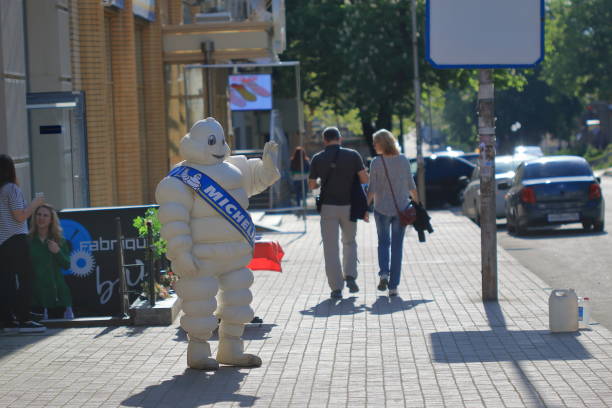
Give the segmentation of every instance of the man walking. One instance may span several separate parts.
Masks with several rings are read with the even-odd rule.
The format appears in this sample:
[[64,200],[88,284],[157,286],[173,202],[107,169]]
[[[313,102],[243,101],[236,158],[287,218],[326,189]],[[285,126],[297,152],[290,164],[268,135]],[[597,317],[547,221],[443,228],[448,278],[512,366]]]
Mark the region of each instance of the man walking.
[[[356,283],[357,273],[357,250],[356,235],[357,223],[350,220],[351,189],[354,178],[358,177],[360,184],[368,184],[368,177],[361,156],[354,150],[341,147],[341,136],[339,130],[335,127],[327,127],[323,132],[323,141],[325,149],[317,154],[312,158],[309,178],[309,186],[312,191],[319,187],[317,179],[321,180],[320,201],[321,199],[320,222],[324,253],[325,266],[328,282],[331,289],[331,297],[337,299],[342,298],[342,290],[345,282],[351,293],[357,293],[359,289]],[[339,237],[339,229],[342,233],[342,265],[340,260]]]

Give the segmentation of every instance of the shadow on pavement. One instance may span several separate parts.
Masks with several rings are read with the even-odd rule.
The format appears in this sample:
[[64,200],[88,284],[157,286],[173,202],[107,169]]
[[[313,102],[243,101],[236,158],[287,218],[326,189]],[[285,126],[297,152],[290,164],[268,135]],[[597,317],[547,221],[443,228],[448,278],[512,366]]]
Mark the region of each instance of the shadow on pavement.
[[106,335],[111,333],[116,330],[122,328],[120,329],[127,328],[126,332],[121,334],[115,335],[115,337],[132,337],[140,335],[150,326],[108,326],[93,338],[98,338]]
[[[247,324],[243,333],[242,338],[245,340],[263,340],[269,338],[268,334],[273,328],[277,326],[276,324]],[[188,340],[186,332],[179,326],[176,330],[174,341],[181,342],[187,342]],[[218,332],[216,329],[210,339],[211,340],[218,340]]]
[[160,384],[148,386],[141,392],[122,401],[123,406],[148,408],[159,407],[196,407],[218,403],[235,403],[241,407],[248,407],[253,406],[258,397],[251,395],[238,394],[241,384],[248,373],[245,369],[239,369],[234,367],[222,366],[219,370],[212,372],[186,369],[182,375],[175,375],[173,379],[164,381]]
[[577,339],[580,333],[557,333],[553,334],[548,330],[508,330],[503,313],[498,302],[484,302],[484,307],[491,330],[473,331],[438,332],[431,334],[434,361],[438,363],[449,363],[499,362],[508,361],[512,363],[523,385],[519,392],[528,392],[533,400],[538,402],[538,406],[549,406],[542,394],[532,382],[521,366],[521,362],[544,360],[558,360],[563,361],[591,359],[591,355]]
[[379,296],[372,306],[366,306],[365,304],[355,305],[356,297],[345,298],[337,300],[331,299],[327,299],[317,305],[305,310],[299,311],[303,315],[307,315],[315,317],[327,317],[335,315],[348,315],[360,313],[367,311],[371,314],[378,315],[388,314],[408,310],[413,308],[419,304],[431,302],[434,300],[421,299],[405,301],[399,296],[393,297]]
[[45,339],[50,336],[62,330],[48,330],[43,333],[30,333],[26,334],[22,333],[3,333],[1,328],[0,331],[0,359],[29,346],[37,342]]
[[378,315],[382,315],[411,309],[420,304],[432,302],[434,300],[424,299],[417,299],[405,301],[399,296],[387,297],[389,296],[379,296],[372,306],[366,308],[371,314]]
[[438,332],[431,335],[435,362],[451,363],[534,360],[580,360],[593,358],[590,354],[577,339],[580,333],[552,333],[548,330],[508,330],[503,314],[498,302],[485,302],[484,306],[491,330],[473,331]]
[[356,297],[348,297],[350,298],[336,299],[326,299],[317,305],[305,310],[300,311],[301,314],[316,317],[327,317],[335,315],[350,315],[364,312],[366,310],[366,306],[362,304],[358,306],[355,305]]

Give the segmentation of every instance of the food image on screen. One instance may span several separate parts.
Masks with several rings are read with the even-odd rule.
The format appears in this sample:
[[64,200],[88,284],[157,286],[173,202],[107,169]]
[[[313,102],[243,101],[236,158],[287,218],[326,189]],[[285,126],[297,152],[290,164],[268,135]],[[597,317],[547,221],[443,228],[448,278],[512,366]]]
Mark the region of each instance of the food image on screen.
[[255,74],[251,75],[229,75],[229,85],[231,109],[234,111],[259,110],[268,110],[272,109],[272,86],[270,74]]

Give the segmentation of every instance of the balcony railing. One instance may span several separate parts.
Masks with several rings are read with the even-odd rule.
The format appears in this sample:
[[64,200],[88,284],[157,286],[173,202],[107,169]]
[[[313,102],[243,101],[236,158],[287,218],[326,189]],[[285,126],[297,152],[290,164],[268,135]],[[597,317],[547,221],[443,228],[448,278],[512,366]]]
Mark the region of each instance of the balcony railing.
[[223,22],[234,21],[232,22],[249,21],[272,21],[273,17],[272,6],[272,0],[214,0],[205,2],[202,6],[202,12],[198,13],[194,16],[195,23]]

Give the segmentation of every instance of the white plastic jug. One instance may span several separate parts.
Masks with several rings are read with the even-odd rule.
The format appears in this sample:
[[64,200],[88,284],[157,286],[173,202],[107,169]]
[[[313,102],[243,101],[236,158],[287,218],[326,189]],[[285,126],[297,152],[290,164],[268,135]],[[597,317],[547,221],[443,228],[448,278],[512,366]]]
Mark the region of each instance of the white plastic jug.
[[549,326],[551,332],[574,332],[578,330],[578,300],[574,289],[553,289],[549,298]]

